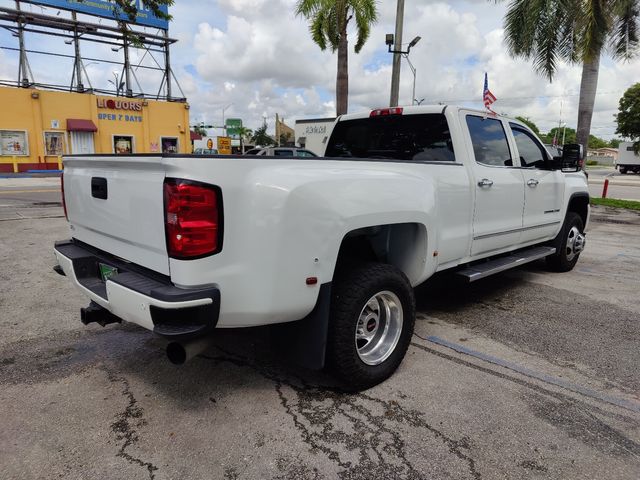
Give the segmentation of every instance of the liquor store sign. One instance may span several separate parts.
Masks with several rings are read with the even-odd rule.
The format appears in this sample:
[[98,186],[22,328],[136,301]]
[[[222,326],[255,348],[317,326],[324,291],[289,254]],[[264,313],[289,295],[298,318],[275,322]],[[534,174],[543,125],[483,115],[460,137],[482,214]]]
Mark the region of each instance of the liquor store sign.
[[97,107],[102,109],[121,110],[138,111],[142,111],[142,103],[137,101],[97,98]]
[[133,100],[127,100],[113,99],[97,98],[97,106],[99,110],[104,110],[111,111],[107,113],[98,112],[98,120],[124,121],[131,122],[142,122],[143,118],[141,115],[134,115],[130,112],[142,112],[143,103]]

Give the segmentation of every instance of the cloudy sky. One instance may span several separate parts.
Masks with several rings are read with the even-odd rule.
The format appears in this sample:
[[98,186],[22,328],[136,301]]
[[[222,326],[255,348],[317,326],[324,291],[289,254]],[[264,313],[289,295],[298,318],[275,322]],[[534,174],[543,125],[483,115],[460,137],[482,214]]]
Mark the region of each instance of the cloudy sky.
[[[191,105],[191,123],[221,124],[224,106],[225,116],[241,118],[250,129],[259,126],[265,117],[272,131],[276,112],[292,125],[296,119],[334,116],[336,57],[331,51],[322,52],[310,39],[306,21],[293,15],[295,0],[177,0],[170,12],[174,18],[170,27],[170,36],[179,40],[171,52],[173,68],[181,88]],[[575,128],[581,69],[576,66],[562,66],[552,84],[534,72],[529,62],[509,58],[503,44],[502,21],[506,6],[483,0],[460,0],[449,2],[406,0],[404,36],[407,42],[419,34],[423,39],[411,52],[410,58],[417,70],[416,97],[427,103],[445,102],[481,108],[483,73],[488,71],[490,88],[498,99],[494,109],[502,114],[529,116],[544,132],[558,124],[561,107],[563,120]],[[385,35],[394,31],[396,0],[380,0],[378,4],[380,18],[362,52],[356,56],[350,48],[350,112],[387,105],[389,100],[392,55],[386,52]],[[640,77],[640,59],[627,63],[615,63],[607,56],[602,60],[592,133],[610,139],[615,133],[614,115],[620,95]],[[72,59],[51,59],[34,53],[29,59],[37,82],[67,85],[70,80]],[[0,80],[17,78],[16,52],[6,49],[17,47],[17,39],[6,32],[0,34]],[[61,39],[26,35],[27,47],[36,50],[46,49],[70,55],[74,50]],[[108,80],[113,78],[113,65],[85,61],[95,88],[109,88]],[[122,54],[106,46],[82,45],[84,57],[118,60]],[[403,61],[400,91],[400,104],[410,104],[413,77],[407,63]],[[152,70],[138,69],[135,73],[146,91],[157,92],[160,80]],[[23,8],[55,15],[58,11],[25,4]],[[133,52],[132,58],[137,61],[143,58],[145,51]],[[141,65],[153,65],[153,58],[146,54]],[[0,0],[0,6],[12,8],[13,2]]]

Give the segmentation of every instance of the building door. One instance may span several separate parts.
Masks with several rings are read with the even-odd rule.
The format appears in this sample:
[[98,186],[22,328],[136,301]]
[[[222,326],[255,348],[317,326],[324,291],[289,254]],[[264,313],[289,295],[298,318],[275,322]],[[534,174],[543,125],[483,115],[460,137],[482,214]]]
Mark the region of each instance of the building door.
[[95,154],[93,132],[75,131],[71,132],[71,146],[72,154],[76,155],[81,154]]

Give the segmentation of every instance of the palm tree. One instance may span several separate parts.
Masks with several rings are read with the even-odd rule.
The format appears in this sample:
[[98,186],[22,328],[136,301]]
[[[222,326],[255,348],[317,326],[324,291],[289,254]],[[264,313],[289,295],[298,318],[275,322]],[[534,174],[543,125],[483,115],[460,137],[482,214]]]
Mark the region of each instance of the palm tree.
[[511,56],[533,59],[535,69],[551,81],[556,73],[559,62],[582,63],[582,74],[580,90],[576,140],[587,150],[598,80],[601,54],[608,52],[616,59],[628,60],[638,52],[640,21],[640,2],[636,0],[510,0],[504,23],[506,44]]
[[348,107],[348,24],[354,18],[357,31],[357,39],[354,51],[359,54],[369,36],[371,27],[378,19],[376,0],[299,0],[296,6],[296,15],[301,15],[311,22],[309,26],[313,41],[323,50],[329,47],[334,53],[337,49],[336,110],[338,116],[347,113]]
[[250,129],[246,127],[242,126],[237,129],[237,132],[239,136],[241,149],[241,153],[244,154],[245,152],[244,143],[245,139],[251,137],[253,133],[251,129]]

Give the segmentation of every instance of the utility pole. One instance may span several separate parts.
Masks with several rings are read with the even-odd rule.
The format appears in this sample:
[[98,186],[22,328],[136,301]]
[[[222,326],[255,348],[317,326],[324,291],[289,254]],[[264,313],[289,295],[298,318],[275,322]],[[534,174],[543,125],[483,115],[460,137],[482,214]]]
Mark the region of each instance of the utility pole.
[[[20,87],[28,88],[33,81],[33,75],[28,60],[24,40],[24,21],[21,15],[18,21],[18,29],[19,51],[19,60],[18,83]],[[16,0],[16,10],[21,11],[20,2]]]
[[171,84],[171,76],[170,51],[170,46],[168,34],[168,30],[164,30],[165,43],[164,46],[165,66],[165,70],[164,74],[167,82],[166,87],[166,99],[170,101],[172,97]]
[[[398,106],[399,98],[400,72],[401,68],[401,53],[395,53],[394,52],[393,60],[390,105],[392,107]],[[397,0],[396,26],[395,31],[395,45],[394,50],[398,52],[402,51],[403,18],[404,20],[404,0]]]
[[131,69],[129,53],[129,49],[128,28],[125,23],[121,23],[122,27],[123,37],[124,66],[125,92],[126,97],[132,97],[133,95],[131,84]]
[[[78,32],[78,26],[76,12],[72,12],[72,19],[74,23],[74,28],[73,32],[74,40],[73,38],[75,57],[74,66],[76,81],[76,90],[81,93],[85,91],[83,82],[82,77],[82,62],[80,50],[80,36]],[[72,84],[73,87],[73,81]]]

